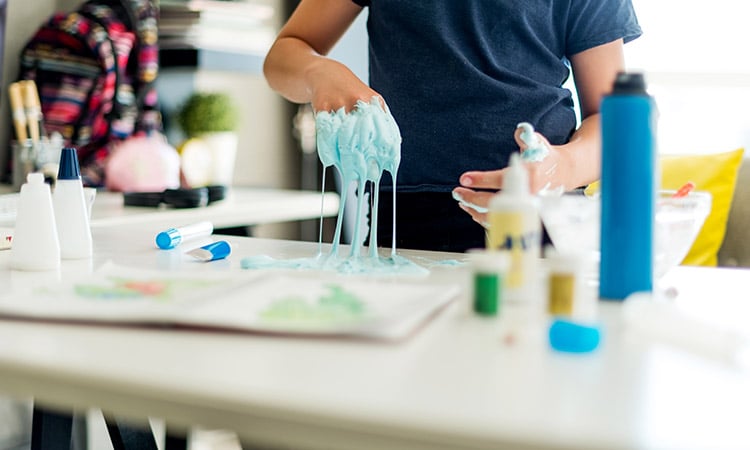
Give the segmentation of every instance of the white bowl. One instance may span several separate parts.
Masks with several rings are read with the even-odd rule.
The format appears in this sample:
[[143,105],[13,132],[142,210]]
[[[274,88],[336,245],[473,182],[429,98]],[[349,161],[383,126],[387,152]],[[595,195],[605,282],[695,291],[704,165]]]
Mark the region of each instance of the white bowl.
[[[711,209],[711,195],[706,192],[691,192],[686,197],[673,198],[674,191],[661,191],[658,196],[655,220],[655,246],[654,275],[657,280],[673,267],[680,264],[690,249]],[[561,253],[589,253],[593,261],[597,262],[597,273],[598,269],[600,238],[600,200],[598,196],[589,197],[582,194],[573,193],[560,196],[540,196],[540,216],[555,248]]]

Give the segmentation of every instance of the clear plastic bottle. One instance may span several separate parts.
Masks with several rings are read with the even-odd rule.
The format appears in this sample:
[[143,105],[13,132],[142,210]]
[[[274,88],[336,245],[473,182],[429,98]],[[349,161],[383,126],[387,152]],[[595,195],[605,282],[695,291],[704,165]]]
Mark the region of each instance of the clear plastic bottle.
[[53,201],[60,245],[61,258],[66,259],[78,259],[91,258],[93,251],[92,239],[87,206],[83,190],[76,150],[72,148],[64,148],[61,153],[59,170],[53,197]]
[[532,299],[536,296],[535,287],[539,278],[539,261],[541,254],[541,225],[536,198],[530,193],[528,173],[522,162],[518,153],[511,154],[509,168],[505,175],[502,190],[491,198],[488,208],[489,227],[487,245],[489,250],[501,250],[509,252],[511,260],[506,279],[504,294],[508,301],[523,301]]
[[37,172],[28,174],[26,183],[21,186],[16,220],[11,250],[10,261],[11,268],[17,270],[35,271],[60,270],[60,248],[50,189],[49,185],[44,182],[44,174]]

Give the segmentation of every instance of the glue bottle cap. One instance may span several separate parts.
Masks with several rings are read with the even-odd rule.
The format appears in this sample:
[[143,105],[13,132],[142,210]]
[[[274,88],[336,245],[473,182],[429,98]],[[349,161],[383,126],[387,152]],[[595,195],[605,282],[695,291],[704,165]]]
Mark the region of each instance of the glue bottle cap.
[[63,148],[61,153],[60,162],[57,179],[60,180],[75,180],[80,179],[80,172],[76,149],[74,148]]
[[557,272],[577,273],[587,268],[589,262],[592,258],[584,252],[580,251],[566,249],[565,251],[560,251],[548,244],[544,249],[544,255],[548,263],[551,270]]
[[32,172],[28,174],[27,175],[27,183],[31,185],[40,185],[44,184],[44,177],[43,173],[39,172]]
[[509,252],[497,250],[478,249],[471,249],[466,253],[469,253],[472,267],[478,272],[483,273],[504,273],[509,269],[511,258]]

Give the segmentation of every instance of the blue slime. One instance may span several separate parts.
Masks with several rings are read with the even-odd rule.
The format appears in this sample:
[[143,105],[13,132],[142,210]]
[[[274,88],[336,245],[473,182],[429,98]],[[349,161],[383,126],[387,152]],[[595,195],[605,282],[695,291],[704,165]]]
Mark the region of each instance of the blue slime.
[[[323,181],[327,168],[334,166],[343,181],[343,193],[353,183],[357,183],[357,194],[356,217],[361,219],[368,197],[365,190],[368,182],[373,185],[371,192],[374,197],[370,211],[370,230],[368,256],[362,256],[362,231],[359,225],[355,227],[349,256],[340,255],[340,241],[347,196],[341,198],[332,246],[329,255],[322,255],[322,232],[320,233],[318,254],[314,257],[288,260],[279,260],[263,255],[244,258],[240,265],[245,269],[261,269],[268,268],[333,270],[341,273],[386,274],[404,273],[415,274],[427,274],[428,270],[396,254],[395,199],[397,172],[400,162],[401,135],[397,124],[387,108],[379,97],[373,97],[369,103],[359,100],[354,109],[347,113],[343,107],[335,112],[324,111],[316,113],[316,134],[318,154],[323,166]],[[386,170],[390,173],[393,181],[393,243],[389,257],[381,257],[378,253],[377,236],[379,191],[381,177]]]

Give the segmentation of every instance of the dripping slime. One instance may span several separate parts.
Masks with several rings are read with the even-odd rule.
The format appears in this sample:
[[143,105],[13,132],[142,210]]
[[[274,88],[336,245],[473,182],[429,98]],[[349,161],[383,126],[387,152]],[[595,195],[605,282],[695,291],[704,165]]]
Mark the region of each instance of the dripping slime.
[[[319,112],[316,117],[316,125],[318,153],[325,170],[332,166],[338,170],[345,192],[352,183],[357,183],[357,204],[356,217],[361,218],[366,198],[365,184],[370,181],[373,185],[374,202],[371,211],[371,227],[369,251],[371,257],[377,257],[377,210],[380,182],[383,172],[387,171],[392,175],[394,195],[396,188],[396,176],[400,160],[400,152],[401,136],[397,124],[388,110],[383,108],[378,97],[373,97],[369,103],[358,101],[355,108],[348,113],[342,108],[333,113]],[[331,254],[334,258],[338,256],[344,212],[346,205],[346,196],[343,196],[340,205]],[[361,227],[356,226],[352,242],[350,257],[356,257],[360,254],[362,241]],[[390,253],[395,256],[395,243]]]
[[[427,270],[396,254],[395,204],[396,180],[400,161],[401,135],[397,124],[387,108],[379,97],[373,97],[369,102],[357,101],[355,108],[348,112],[343,107],[336,111],[323,111],[316,113],[316,136],[318,152],[323,168],[323,181],[327,169],[334,166],[342,180],[342,192],[347,192],[351,184],[356,184],[357,193],[356,216],[358,223],[363,216],[368,199],[366,186],[370,183],[373,201],[370,207],[370,228],[367,259],[362,257],[363,244],[362,227],[356,223],[348,256],[341,255],[340,241],[347,202],[346,195],[341,197],[332,245],[329,255],[322,255],[322,227],[319,239],[318,254],[316,258],[278,261],[263,255],[242,259],[242,267],[247,269],[270,268],[302,268],[331,269],[346,273],[406,273],[425,274]],[[390,172],[393,183],[393,242],[389,258],[381,258],[378,253],[377,235],[379,194],[381,177],[385,171]]]

